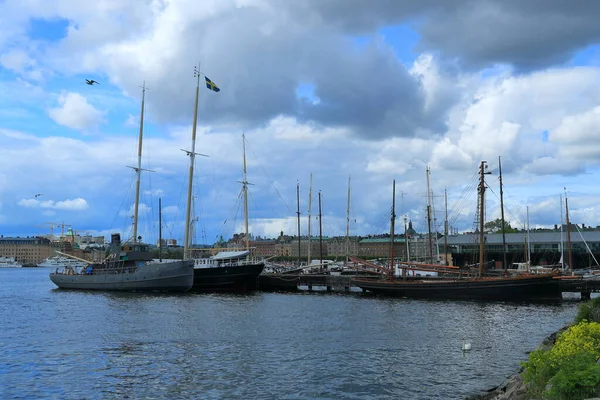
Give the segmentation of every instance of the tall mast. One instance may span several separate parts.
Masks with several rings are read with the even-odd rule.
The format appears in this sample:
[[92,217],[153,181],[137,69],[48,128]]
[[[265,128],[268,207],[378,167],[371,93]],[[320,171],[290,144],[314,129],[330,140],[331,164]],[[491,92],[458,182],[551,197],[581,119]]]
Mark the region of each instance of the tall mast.
[[568,201],[566,189],[565,187],[565,209],[566,223],[567,239],[568,261],[568,268],[572,270],[573,272],[574,268],[572,256],[571,242],[570,229],[570,223],[568,209]]
[[530,239],[530,231],[529,212],[529,206],[527,206],[526,209],[527,229],[527,265],[528,271],[531,264],[531,258]]
[[[405,248],[406,254],[406,255],[405,259],[407,263],[410,261],[409,242],[408,236],[407,233],[407,217],[406,213],[403,217],[404,223],[404,234],[405,242],[406,250]],[[402,276],[405,277],[406,275],[406,268],[402,268]]]
[[447,194],[447,188],[444,189],[445,208],[445,212],[444,231],[444,253],[445,265],[449,265],[448,258],[448,215]]
[[197,79],[197,83],[195,95],[195,101],[192,131],[192,135],[191,150],[183,150],[190,158],[188,187],[186,213],[184,247],[184,251],[183,256],[184,260],[188,258],[188,251],[190,246],[191,232],[191,212],[192,200],[193,178],[194,164],[196,155],[205,155],[196,153],[195,150],[196,134],[196,130],[198,111],[199,85],[201,74],[199,68],[194,67],[194,75]]
[[432,244],[431,221],[432,217],[431,213],[430,186],[429,180],[430,174],[430,170],[428,166],[426,169],[426,175],[427,197],[427,219],[428,237],[429,257],[429,261],[433,264],[433,248]]
[[323,253],[322,232],[322,221],[321,200],[321,191],[319,191],[318,195],[319,215],[319,238],[320,258],[320,263],[322,267],[323,261]]
[[307,265],[310,265],[311,261],[311,223],[312,213],[311,215],[312,209],[312,172],[310,175],[309,200],[308,198],[308,239],[307,260]]
[[159,261],[162,262],[162,203],[161,198],[158,199],[159,205],[159,240],[158,244],[159,256]]
[[394,238],[395,230],[394,232],[395,224],[395,178],[393,181],[393,198],[391,212],[390,238],[390,264],[388,273],[388,277],[391,281],[393,279],[394,271]]
[[561,217],[560,222],[561,220],[560,231],[560,238],[561,248],[560,246],[561,254],[560,261],[561,265],[561,269],[565,270],[564,269],[565,264],[564,261],[564,248],[563,227],[563,223],[564,225],[563,216],[563,208],[562,193],[560,196],[560,209]]
[[480,246],[479,263],[479,275],[483,277],[484,271],[484,264],[485,260],[484,245],[485,239],[484,232],[485,210],[485,174],[490,174],[490,172],[486,172],[487,166],[486,161],[481,161],[480,170],[479,198],[480,217],[479,226],[479,242]]
[[351,183],[351,178],[349,175],[348,183],[348,187],[347,208],[347,214],[346,218],[347,222],[346,227],[346,265],[347,265],[349,261],[350,241],[349,237],[350,217],[350,205]]
[[246,135],[242,134],[243,144],[243,182],[241,182],[243,186],[244,202],[244,208],[245,230],[245,247],[247,251],[249,248],[249,232],[248,209],[248,186],[249,182],[247,180],[246,156],[245,147],[245,136]]
[[504,208],[503,201],[503,187],[502,174],[501,161],[501,157],[499,156],[499,174],[500,196],[501,218],[502,239],[503,243],[503,268],[505,271],[508,267],[507,258],[506,239],[505,234],[506,229],[505,224]]
[[137,239],[138,227],[139,203],[140,185],[141,175],[142,167],[141,169],[142,146],[143,134],[144,116],[145,94],[146,89],[144,80],[142,88],[142,98],[140,118],[139,134],[138,143],[138,154],[137,167],[133,169],[136,171],[136,188],[134,208],[133,225],[133,242],[135,243],[139,240]]
[[301,242],[300,221],[300,205],[299,186],[299,182],[297,185],[297,222],[298,242],[298,266],[300,266],[301,260],[300,262],[301,252]]

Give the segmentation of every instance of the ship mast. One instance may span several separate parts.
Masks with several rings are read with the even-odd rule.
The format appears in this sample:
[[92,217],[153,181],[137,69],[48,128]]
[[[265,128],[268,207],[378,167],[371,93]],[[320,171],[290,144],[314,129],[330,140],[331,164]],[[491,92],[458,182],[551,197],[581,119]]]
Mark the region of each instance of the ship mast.
[[393,198],[391,212],[390,238],[390,265],[388,275],[389,280],[393,280],[394,270],[394,240],[395,216],[396,218],[395,211],[395,178],[393,181]]
[[479,243],[480,247],[479,256],[479,275],[481,278],[484,274],[484,263],[485,259],[484,246],[485,237],[484,232],[485,210],[485,174],[489,174],[492,172],[486,172],[487,168],[487,161],[481,161],[480,167],[480,171],[479,198],[479,207],[480,211],[479,230]]
[[247,180],[246,156],[245,147],[245,136],[243,133],[242,137],[243,141],[243,181],[241,182],[243,186],[244,202],[244,208],[245,230],[245,246],[246,250],[249,250],[249,237],[248,204],[248,186],[249,182]]
[[349,235],[350,219],[350,205],[351,183],[351,178],[349,175],[348,184],[348,189],[347,208],[346,223],[347,221],[346,228],[346,264],[347,266],[349,261],[350,243]]
[[297,222],[298,242],[298,266],[300,266],[301,262],[301,234],[300,213],[300,207],[299,186],[299,182],[297,185]]
[[319,191],[318,196],[319,216],[319,238],[320,258],[320,262],[321,268],[323,265],[323,252],[322,231],[322,217],[321,196],[321,191]]
[[[142,87],[142,98],[140,118],[139,134],[138,143],[138,152],[137,167],[128,166],[136,171],[136,188],[134,204],[133,227],[133,243],[138,243],[138,226],[139,204],[140,187],[141,173],[142,170],[151,172],[155,172],[153,171],[141,168],[142,147],[143,133],[144,118],[145,96],[145,92],[148,88],[145,87],[145,80]],[[63,231],[64,229],[64,223],[63,225]]]
[[503,187],[502,174],[501,161],[501,157],[499,155],[499,174],[500,196],[501,219],[503,250],[503,268],[505,272],[508,267],[507,261],[506,240],[505,233],[506,229],[505,224],[504,208],[503,201]]
[[192,190],[193,188],[193,175],[195,159],[196,154],[197,155],[207,156],[195,152],[196,136],[198,109],[199,88],[200,78],[201,74],[199,68],[194,67],[194,75],[197,79],[197,84],[195,94],[195,101],[192,131],[192,135],[191,150],[186,150],[182,149],[190,158],[189,174],[187,198],[186,213],[185,228],[184,249],[183,258],[188,260],[188,253],[190,245],[191,221]]
[[571,242],[570,229],[570,223],[568,209],[568,200],[567,195],[566,188],[564,188],[565,192],[565,209],[566,225],[567,239],[568,261],[568,268],[572,270],[573,272],[574,268],[572,256]]
[[433,248],[432,244],[431,221],[432,217],[431,212],[430,185],[429,181],[430,175],[430,170],[428,166],[426,169],[426,175],[427,197],[427,221],[428,237],[429,259],[430,263],[433,263]]
[[307,259],[307,265],[310,265],[311,261],[311,222],[312,214],[311,216],[312,208],[312,172],[310,175],[309,200],[308,198],[308,238]]

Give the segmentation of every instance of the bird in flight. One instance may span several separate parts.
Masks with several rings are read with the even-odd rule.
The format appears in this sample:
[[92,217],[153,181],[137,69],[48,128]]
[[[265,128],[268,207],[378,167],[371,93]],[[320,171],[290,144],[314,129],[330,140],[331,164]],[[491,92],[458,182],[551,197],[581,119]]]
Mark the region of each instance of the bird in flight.
[[37,195],[36,193],[34,197],[36,198],[44,194],[39,193]]
[[100,83],[94,80],[92,80],[86,79],[86,83],[89,85],[93,85],[94,83],[98,84]]

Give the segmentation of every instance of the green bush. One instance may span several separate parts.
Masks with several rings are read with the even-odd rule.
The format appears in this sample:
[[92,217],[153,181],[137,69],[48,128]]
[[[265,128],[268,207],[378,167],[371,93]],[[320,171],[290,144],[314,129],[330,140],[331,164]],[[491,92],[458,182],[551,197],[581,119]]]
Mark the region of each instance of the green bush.
[[564,400],[589,398],[595,395],[600,387],[600,365],[596,365],[596,360],[594,356],[589,354],[579,354],[572,357],[569,361],[564,363],[558,372],[549,381],[549,387],[547,391],[547,395],[548,399]]
[[525,382],[529,384],[530,394],[537,397],[556,399],[577,399],[584,398],[590,393],[594,393],[600,389],[600,365],[595,364],[600,355],[600,323],[583,320],[559,335],[554,346],[548,350],[538,349],[530,353],[528,361],[523,363],[524,368],[523,377]]
[[593,299],[584,303],[580,304],[577,314],[575,318],[575,323],[578,323],[584,320],[590,320],[589,316],[591,311],[595,308],[600,308],[600,296]]

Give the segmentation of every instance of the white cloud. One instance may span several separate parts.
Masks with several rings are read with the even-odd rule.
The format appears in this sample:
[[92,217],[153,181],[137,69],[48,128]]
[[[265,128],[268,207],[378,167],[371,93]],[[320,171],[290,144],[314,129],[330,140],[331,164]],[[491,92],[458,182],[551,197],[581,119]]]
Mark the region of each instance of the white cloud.
[[18,205],[29,208],[39,208],[59,210],[76,211],[86,210],[89,206],[86,200],[82,198],[78,198],[74,199],[69,199],[60,201],[48,200],[27,199],[23,199],[18,202]]
[[59,124],[75,130],[84,131],[96,127],[102,122],[105,112],[96,109],[93,105],[89,104],[85,97],[78,93],[68,92],[60,95],[58,99],[59,107],[49,109],[48,114],[55,122]]

